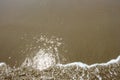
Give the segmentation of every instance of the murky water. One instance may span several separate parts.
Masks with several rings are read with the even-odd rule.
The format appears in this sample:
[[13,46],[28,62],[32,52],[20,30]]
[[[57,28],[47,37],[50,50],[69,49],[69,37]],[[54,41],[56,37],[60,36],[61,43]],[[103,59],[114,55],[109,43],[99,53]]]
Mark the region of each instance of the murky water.
[[[60,50],[60,55],[65,56],[63,57],[68,58],[66,62],[78,62],[80,61],[89,64],[97,63],[106,62],[120,55],[120,30],[120,1],[118,0],[102,0],[98,1],[94,0],[58,0],[26,0],[1,0],[0,3],[0,62],[5,62],[11,66],[14,66],[17,62],[17,65],[23,64],[22,63],[26,57],[28,55],[32,53],[36,53],[39,49],[38,45],[42,45],[34,43],[33,37],[40,36],[40,35],[45,34],[49,36],[47,37],[53,36],[60,37],[64,40],[63,41],[64,44]],[[38,47],[34,49],[31,49],[30,45],[35,45],[31,47]],[[24,51],[28,48],[31,50],[26,51]]]

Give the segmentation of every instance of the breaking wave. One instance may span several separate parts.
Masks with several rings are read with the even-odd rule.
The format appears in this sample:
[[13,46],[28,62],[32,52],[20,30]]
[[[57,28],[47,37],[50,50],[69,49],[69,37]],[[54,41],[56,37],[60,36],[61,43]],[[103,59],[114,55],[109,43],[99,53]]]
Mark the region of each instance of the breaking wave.
[[37,44],[41,44],[40,48],[36,54],[34,54],[31,58],[30,56],[26,57],[23,63],[17,68],[12,68],[8,65],[3,62],[0,63],[0,80],[120,80],[120,56],[117,57],[119,58],[113,59],[105,63],[98,63],[90,65],[88,65],[84,63],[80,62],[76,62],[63,64],[62,62],[64,62],[64,59],[60,57],[59,48],[62,45],[61,38],[58,38],[54,37],[50,38],[50,39],[45,36],[41,36],[38,38],[34,38]]

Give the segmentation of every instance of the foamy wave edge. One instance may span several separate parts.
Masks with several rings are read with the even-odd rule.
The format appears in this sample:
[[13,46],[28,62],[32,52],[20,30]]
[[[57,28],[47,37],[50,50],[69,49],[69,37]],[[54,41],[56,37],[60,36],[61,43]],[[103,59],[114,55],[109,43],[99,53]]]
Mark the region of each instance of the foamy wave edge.
[[81,62],[76,62],[65,64],[57,64],[56,66],[66,67],[71,66],[78,66],[82,68],[89,68],[97,66],[107,66],[113,64],[120,64],[120,57],[119,55],[116,59],[112,59],[109,61],[105,63],[97,63],[89,65]]
[[[120,56],[119,56],[115,59],[113,59],[105,63],[97,63],[89,65],[81,62],[76,62],[65,64],[59,64],[61,63],[57,64],[56,65],[56,66],[65,67],[73,66],[77,66],[83,68],[89,68],[97,66],[107,66],[113,64],[120,64]],[[4,62],[0,62],[0,67],[8,65]]]

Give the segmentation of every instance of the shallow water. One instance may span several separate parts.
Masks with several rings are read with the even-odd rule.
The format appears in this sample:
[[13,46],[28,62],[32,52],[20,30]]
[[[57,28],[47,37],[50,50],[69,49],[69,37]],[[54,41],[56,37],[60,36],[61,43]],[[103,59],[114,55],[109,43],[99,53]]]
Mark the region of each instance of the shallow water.
[[[0,79],[3,80],[119,80],[120,78],[120,56],[116,59],[114,59],[106,63],[96,64],[88,65],[84,63],[80,62],[69,63],[67,64],[56,63],[54,59],[55,59],[54,57],[49,54],[51,54],[49,50],[51,50],[52,49],[45,49],[45,52],[44,50],[40,50],[38,54],[32,58],[27,58],[23,64],[20,67],[16,68],[12,68],[7,65],[4,63],[0,63]],[[50,53],[46,53],[46,50],[49,52]],[[53,53],[52,55],[54,55]],[[46,60],[47,58],[47,62]]]
[[[64,45],[60,48],[60,55],[66,57],[64,58],[68,58],[66,62],[65,63],[76,62],[83,62],[87,64],[100,63],[106,62],[120,55],[120,36],[119,38],[120,32],[120,21],[120,1],[118,0],[114,0],[114,2],[111,0],[105,0],[107,1],[102,0],[98,1],[92,0],[91,1],[87,0],[82,1],[80,0],[40,0],[41,1],[33,0],[25,0],[27,1],[21,0],[1,0],[0,3],[0,62],[4,62],[11,66],[21,65],[23,63],[27,56],[38,52],[39,48],[38,46],[42,44],[41,43],[37,44],[35,42],[34,37],[39,36],[43,34],[47,34],[49,36],[47,37],[53,36],[62,37]],[[27,49],[28,47],[28,51],[24,51]],[[63,62],[64,63],[64,59]]]

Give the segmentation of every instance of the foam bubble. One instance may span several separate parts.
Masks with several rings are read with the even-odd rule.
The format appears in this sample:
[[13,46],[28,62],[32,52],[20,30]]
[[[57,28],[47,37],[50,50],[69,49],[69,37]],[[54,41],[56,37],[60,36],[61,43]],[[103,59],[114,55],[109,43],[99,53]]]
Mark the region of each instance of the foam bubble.
[[[62,44],[61,40],[63,39],[59,38],[58,38],[54,36],[53,36],[49,38],[45,35],[42,35],[38,37],[35,37],[32,39],[36,41],[33,41],[37,43],[37,45],[33,45],[32,48],[36,47],[37,48],[38,46],[39,49],[36,54],[31,56],[33,57],[27,57],[24,62],[23,62],[21,66],[30,66],[36,69],[43,70],[48,68],[58,63],[60,63],[59,54],[59,49],[58,51],[59,48]],[[39,44],[41,45],[38,45]]]
[[7,65],[3,62],[0,62],[0,67],[5,66]]

